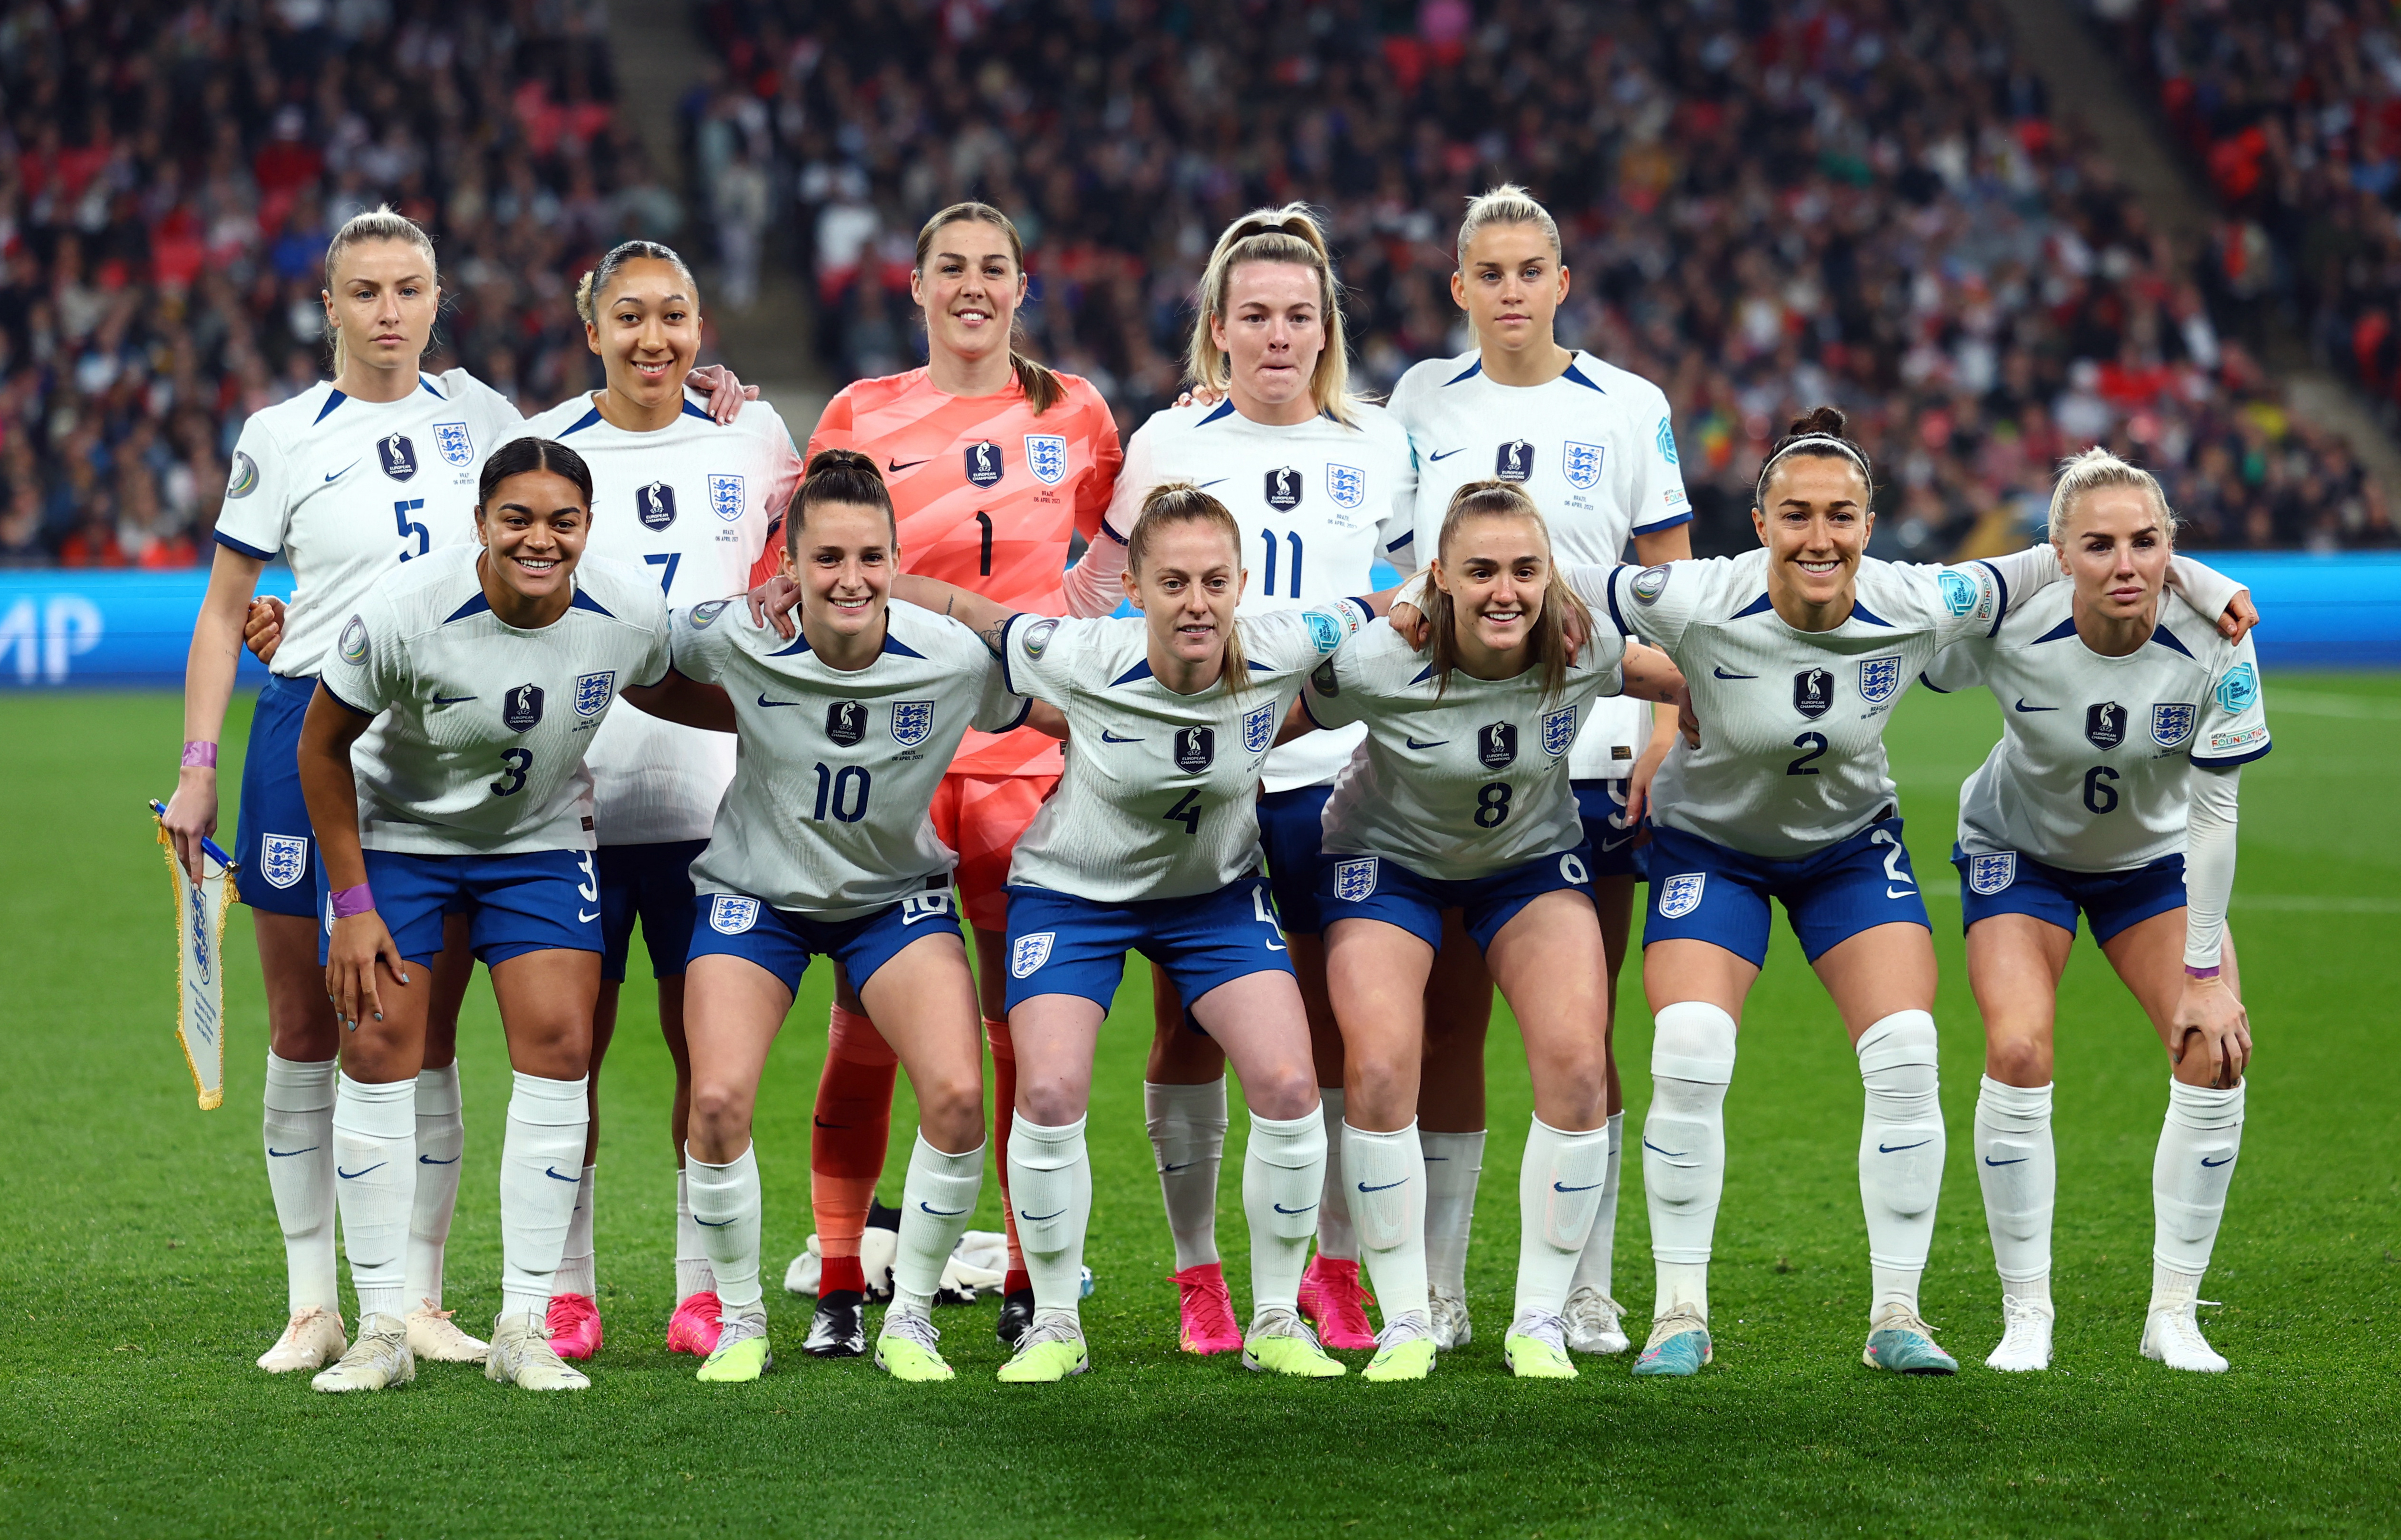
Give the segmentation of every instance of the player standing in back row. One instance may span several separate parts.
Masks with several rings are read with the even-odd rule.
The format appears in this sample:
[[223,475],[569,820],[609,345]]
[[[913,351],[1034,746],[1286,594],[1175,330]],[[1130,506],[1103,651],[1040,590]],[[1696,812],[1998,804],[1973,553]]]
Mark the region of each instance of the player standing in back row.
[[[1394,388],[1390,410],[1410,432],[1419,474],[1414,545],[1396,560],[1428,559],[1458,488],[1490,478],[1521,486],[1541,511],[1560,566],[1616,564],[1630,540],[1643,567],[1691,557],[1691,508],[1681,477],[1667,400],[1655,384],[1556,340],[1553,323],[1571,284],[1556,221],[1521,188],[1506,184],[1471,200],[1459,233],[1451,293],[1475,328],[1475,351],[1414,365]],[[1609,694],[1591,699],[1570,762],[1590,853],[1591,887],[1607,957],[1608,1149],[1604,1185],[1565,1313],[1568,1346],[1584,1354],[1616,1354],[1628,1346],[1612,1290],[1613,1239],[1622,1155],[1623,1095],[1613,1053],[1613,1010],[1644,854],[1638,846],[1649,784],[1675,736],[1675,711]],[[1426,1162],[1425,1237],[1436,1343],[1446,1350],[1469,1339],[1464,1268],[1485,1136],[1484,1044],[1489,1010],[1457,1010],[1427,1018],[1428,1061],[1419,1109]]]
[[[806,447],[810,458],[828,448],[855,448],[876,460],[890,487],[905,571],[952,583],[1020,612],[1107,615],[1122,598],[1115,583],[1062,585],[1072,536],[1095,539],[1122,459],[1113,415],[1091,384],[1025,358],[1013,348],[1016,315],[1027,294],[1022,241],[1002,211],[969,201],[940,210],[919,231],[911,285],[926,320],[928,363],[918,370],[849,384],[828,404]],[[839,970],[811,1148],[813,1210],[825,1266],[816,1315],[803,1350],[825,1356],[864,1353],[858,1244],[886,1148],[897,1060]],[[995,1058],[995,1150],[1007,1150],[1016,1067],[1003,1002],[1008,871],[1016,840],[1056,785],[1063,764],[1057,741],[1022,729],[1001,736],[969,732],[934,803],[935,828],[958,855],[957,885],[975,943],[982,1024]],[[1001,1338],[1012,1347],[1032,1313],[1032,1296],[1011,1219]],[[775,576],[781,532],[772,530],[753,584]]]

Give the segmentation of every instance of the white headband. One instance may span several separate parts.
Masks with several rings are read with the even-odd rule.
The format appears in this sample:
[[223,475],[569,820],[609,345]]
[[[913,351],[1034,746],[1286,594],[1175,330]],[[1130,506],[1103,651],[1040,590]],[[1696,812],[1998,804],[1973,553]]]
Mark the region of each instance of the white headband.
[[1873,477],[1868,459],[1860,449],[1849,440],[1824,432],[1814,432],[1797,436],[1771,454],[1762,466],[1755,488],[1755,504],[1764,506],[1764,485],[1774,466],[1784,457],[1797,451],[1809,450],[1833,450],[1853,461],[1873,489]]

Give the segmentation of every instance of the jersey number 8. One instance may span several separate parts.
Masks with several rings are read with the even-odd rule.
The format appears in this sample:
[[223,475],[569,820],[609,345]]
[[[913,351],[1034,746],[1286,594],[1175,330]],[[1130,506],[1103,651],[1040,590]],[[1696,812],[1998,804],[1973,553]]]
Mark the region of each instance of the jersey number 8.
[[1477,791],[1477,804],[1474,814],[1474,821],[1480,828],[1489,830],[1497,828],[1505,822],[1509,816],[1513,791],[1512,786],[1503,780],[1484,784]]

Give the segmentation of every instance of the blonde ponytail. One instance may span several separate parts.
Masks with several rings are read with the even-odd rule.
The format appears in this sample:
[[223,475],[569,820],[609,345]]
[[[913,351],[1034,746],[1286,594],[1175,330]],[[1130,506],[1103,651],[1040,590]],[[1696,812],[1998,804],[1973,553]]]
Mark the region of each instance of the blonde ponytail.
[[[385,205],[351,216],[330,240],[324,261],[324,290],[329,296],[335,290],[337,262],[351,246],[367,241],[392,241],[409,244],[425,257],[431,277],[438,289],[439,280],[438,263],[431,239],[414,221]],[[347,354],[339,328],[328,316],[327,328],[331,347],[334,377],[338,378],[344,367]]]
[[1310,383],[1315,409],[1348,427],[1357,427],[1353,409],[1359,402],[1350,392],[1348,342],[1340,305],[1340,292],[1324,230],[1307,205],[1296,201],[1278,209],[1255,211],[1231,223],[1215,244],[1196,294],[1197,312],[1187,353],[1187,377],[1191,385],[1225,394],[1230,387],[1230,365],[1212,333],[1211,321],[1226,322],[1231,274],[1242,265],[1253,262],[1283,263],[1308,268],[1318,277],[1320,311],[1325,340]]

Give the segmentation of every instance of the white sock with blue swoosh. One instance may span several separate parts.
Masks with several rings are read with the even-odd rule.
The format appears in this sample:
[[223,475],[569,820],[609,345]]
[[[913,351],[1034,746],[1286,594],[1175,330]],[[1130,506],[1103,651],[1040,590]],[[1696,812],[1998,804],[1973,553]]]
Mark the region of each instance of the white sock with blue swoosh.
[[583,1171],[583,1154],[589,1121],[586,1079],[549,1079],[518,1071],[508,1109],[500,1185],[504,1268],[502,1315],[545,1314],[575,1206]]
[[1608,1134],[1606,1124],[1584,1131],[1562,1131],[1532,1117],[1520,1170],[1521,1238],[1513,1320],[1563,1313],[1576,1266],[1589,1233],[1607,1176]]
[[1655,1275],[1654,1320],[1681,1309],[1708,1320],[1707,1273],[1725,1172],[1723,1105],[1736,1056],[1737,1023],[1720,1007],[1699,1000],[1664,1005],[1656,1013],[1652,1066],[1653,1094],[1642,1130],[1642,1166]]
[[266,1069],[263,1128],[270,1190],[286,1247],[289,1312],[313,1308],[339,1312],[339,1295],[336,1244],[336,1184],[332,1122],[336,1092],[336,1061],[290,1061],[269,1051]]
[[1079,1321],[1082,1256],[1091,1204],[1091,1172],[1085,1140],[1086,1118],[1063,1125],[1037,1125],[1021,1114],[1012,1121],[1008,1149],[1010,1202],[1014,1204],[1021,1249],[1036,1298],[1035,1326],[1063,1320],[1072,1325]]
[[1872,1324],[1897,1307],[1917,1314],[1919,1285],[1930,1248],[1947,1141],[1940,1107],[1936,1025],[1929,1012],[1906,1010],[1882,1018],[1862,1033],[1856,1047],[1865,1094],[1859,1165],[1872,1269]]
[[1253,1112],[1244,1166],[1243,1198],[1251,1242],[1253,1316],[1273,1309],[1297,1313],[1297,1291],[1323,1202],[1327,1140],[1321,1109],[1314,1107],[1299,1118],[1275,1121]]
[[2239,1152],[2245,1104],[2245,1084],[2221,1090],[2171,1080],[2169,1104],[2154,1162],[2155,1234],[2153,1310],[2189,1303],[2209,1264]]
[[1417,1121],[1394,1132],[1371,1132],[1345,1123],[1342,1130],[1343,1164],[1350,1191],[1344,1197],[1382,1316],[1387,1323],[1407,1313],[1430,1313],[1426,1225],[1429,1179]]
[[337,1200],[362,1321],[370,1313],[399,1315],[405,1312],[405,1260],[417,1169],[413,1079],[369,1085],[344,1075],[340,1075],[331,1123]]
[[1225,1078],[1198,1085],[1145,1082],[1146,1119],[1175,1250],[1177,1271],[1216,1262],[1215,1217],[1224,1138],[1228,1123]]
[[446,1242],[452,1224],[463,1155],[464,1134],[458,1065],[419,1070],[413,1086],[417,1148],[416,1190],[412,1206],[406,1270],[405,1305],[412,1311],[424,1299],[438,1309],[442,1303]]
[[986,1146],[981,1142],[971,1150],[955,1154],[941,1151],[927,1141],[920,1130],[916,1136],[903,1191],[896,1256],[893,1265],[894,1295],[888,1313],[926,1313],[940,1285],[942,1270],[968,1223],[980,1196]]
[[1608,1148],[1604,1182],[1590,1231],[1573,1277],[1571,1293],[1589,1286],[1605,1297],[1613,1297],[1613,1236],[1621,1186],[1624,1112],[1608,1115],[1606,1125]]
[[685,1177],[691,1210],[716,1282],[722,1320],[732,1320],[762,1310],[760,1261],[762,1202],[754,1142],[731,1162],[712,1165],[686,1153]]
[[2052,1086],[2014,1087],[1986,1076],[1982,1079],[1974,1126],[1976,1161],[1996,1268],[2008,1299],[2032,1299],[2048,1304],[2055,1187],[2055,1160],[2051,1130]]

